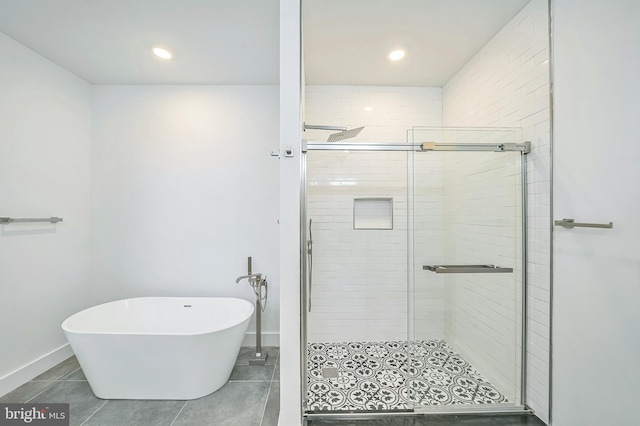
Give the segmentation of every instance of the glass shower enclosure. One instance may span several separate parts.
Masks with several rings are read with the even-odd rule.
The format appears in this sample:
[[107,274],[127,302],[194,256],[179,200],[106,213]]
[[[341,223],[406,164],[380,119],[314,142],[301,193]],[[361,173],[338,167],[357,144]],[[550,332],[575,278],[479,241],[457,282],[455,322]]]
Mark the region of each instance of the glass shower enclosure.
[[526,156],[529,144],[522,141],[520,129],[437,128],[417,127],[410,130],[406,143],[307,143],[303,163],[304,189],[302,210],[303,258],[303,380],[305,396],[304,412],[309,416],[407,412],[517,411],[523,409],[523,367],[525,263]]

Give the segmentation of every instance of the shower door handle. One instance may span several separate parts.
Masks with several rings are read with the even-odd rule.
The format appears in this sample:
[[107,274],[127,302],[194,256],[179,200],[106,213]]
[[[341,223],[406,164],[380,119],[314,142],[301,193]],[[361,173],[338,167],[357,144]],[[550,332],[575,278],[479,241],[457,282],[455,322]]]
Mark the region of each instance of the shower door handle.
[[609,229],[613,228],[613,223],[609,222],[608,224],[586,223],[578,223],[573,219],[569,218],[565,218],[561,220],[557,220],[553,223],[557,226],[561,226],[568,229],[571,229],[575,227],[603,228]]
[[309,225],[308,229],[309,233],[309,239],[307,242],[307,254],[308,276],[308,296],[307,300],[308,306],[308,312],[311,312],[311,304],[312,304],[311,300],[312,292],[313,256],[313,250],[312,227],[312,219],[309,219]]

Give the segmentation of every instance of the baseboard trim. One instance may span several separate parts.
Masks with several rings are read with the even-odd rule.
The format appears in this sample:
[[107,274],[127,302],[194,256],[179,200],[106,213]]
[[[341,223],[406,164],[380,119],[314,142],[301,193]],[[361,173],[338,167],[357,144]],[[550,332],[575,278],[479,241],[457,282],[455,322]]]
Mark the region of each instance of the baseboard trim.
[[72,356],[73,352],[68,343],[38,358],[31,362],[0,378],[0,396],[3,396],[19,387],[63,361]]
[[[280,346],[280,336],[279,332],[262,332],[262,346]],[[247,332],[242,343],[242,346],[247,346],[252,347],[256,345],[256,332]]]

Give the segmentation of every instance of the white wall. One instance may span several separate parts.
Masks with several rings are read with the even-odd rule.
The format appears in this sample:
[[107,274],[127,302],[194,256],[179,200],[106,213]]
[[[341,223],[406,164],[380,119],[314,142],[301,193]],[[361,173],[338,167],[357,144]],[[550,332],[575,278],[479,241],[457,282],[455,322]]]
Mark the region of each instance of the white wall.
[[522,127],[524,131],[524,140],[532,141],[532,152],[528,157],[528,189],[529,193],[528,236],[528,349],[527,402],[541,419],[549,421],[549,396],[548,381],[549,375],[550,277],[550,142],[548,16],[547,0],[533,0],[443,87],[444,126],[465,126]]
[[[414,163],[413,155],[402,152],[350,153],[327,151],[307,154],[307,218],[312,219],[313,243],[312,311],[309,315],[309,342],[406,340],[408,311],[407,298],[407,236],[408,228],[407,205],[410,186],[407,180],[409,168],[417,170],[415,192],[422,197],[417,209],[431,209],[415,212],[420,230],[418,237],[430,239],[427,244],[417,244],[416,255],[423,260],[429,253],[442,248],[433,239],[435,233],[442,229],[442,202],[434,207],[433,184],[440,185],[441,157],[417,155]],[[391,142],[407,142],[407,130],[416,125],[440,126],[442,121],[442,92],[440,88],[411,87],[333,86],[306,86],[305,122],[311,124],[365,127],[357,137],[346,141]],[[417,284],[414,302],[416,317],[414,339],[443,338],[443,304],[441,283]],[[354,199],[365,197],[393,197],[393,230],[353,230],[353,207]],[[304,138],[324,141],[332,131],[306,131]],[[432,220],[422,221],[428,215]]]
[[0,225],[0,396],[47,369],[71,354],[60,326],[63,320],[73,313],[93,303],[88,277],[89,243],[90,140],[91,136],[90,88],[87,83],[0,33],[0,197],[2,201],[0,216],[18,217],[62,217],[64,222],[56,224],[16,224]]
[[[4,394],[71,355],[59,325],[69,314],[103,301],[146,295],[232,295],[254,301],[254,294],[246,282],[235,284],[235,277],[246,273],[246,257],[252,255],[254,272],[263,272],[269,277],[269,300],[263,318],[263,345],[279,344],[278,160],[268,154],[278,143],[278,88],[274,86],[92,86],[1,34],[0,131],[3,152],[0,172],[4,210],[0,214],[15,217],[63,216],[62,224],[1,225],[2,300],[0,336],[5,343],[0,361],[0,394]],[[253,323],[244,344],[255,344]]]
[[274,86],[94,86],[93,91],[93,128],[91,204],[92,231],[91,252],[92,285],[103,300],[152,295],[237,296],[254,302],[255,296],[246,281],[236,284],[234,278],[247,273],[247,256],[253,256],[253,272],[267,273],[269,284],[269,301],[263,316],[263,344],[278,344],[279,317],[278,194],[278,160],[269,155],[269,150],[277,147],[278,129],[278,89]]
[[301,69],[301,39],[300,0],[280,0],[280,107],[279,111],[280,133],[280,151],[288,147],[294,150],[294,158],[283,157],[280,161],[280,216],[279,241],[281,285],[280,334],[280,399],[279,426],[292,426],[302,424],[302,385],[301,368],[302,364],[300,299],[301,295],[301,269],[300,200],[301,146],[302,132],[301,101],[304,84]]
[[637,188],[640,178],[640,139],[637,133],[640,91],[640,2],[633,0],[553,0],[554,133],[553,196],[554,220],[573,217],[576,222],[603,223],[613,222],[613,229],[563,228],[555,225],[553,233],[553,330],[552,423],[559,426],[596,425],[624,426],[638,423],[638,403],[640,375],[640,251],[637,246],[640,239],[640,199]]

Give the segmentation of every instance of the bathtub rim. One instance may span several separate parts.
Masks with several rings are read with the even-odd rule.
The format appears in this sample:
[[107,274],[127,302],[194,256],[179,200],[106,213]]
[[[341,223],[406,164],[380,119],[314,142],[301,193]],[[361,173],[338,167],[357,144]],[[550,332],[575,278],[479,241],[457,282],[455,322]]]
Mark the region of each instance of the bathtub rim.
[[[248,300],[238,297],[216,296],[141,296],[115,300],[91,306],[70,315],[61,323],[61,327],[65,334],[100,335],[144,336],[171,336],[175,337],[184,336],[202,336],[227,330],[238,326],[246,321],[250,321],[255,311],[255,305]],[[141,300],[143,299],[166,299],[183,300],[206,299],[229,300],[237,301],[249,307],[248,315],[243,316],[228,327],[196,332],[184,332],[150,331],[138,332],[79,330],[68,327],[71,320],[93,309],[110,304],[135,300]]]

